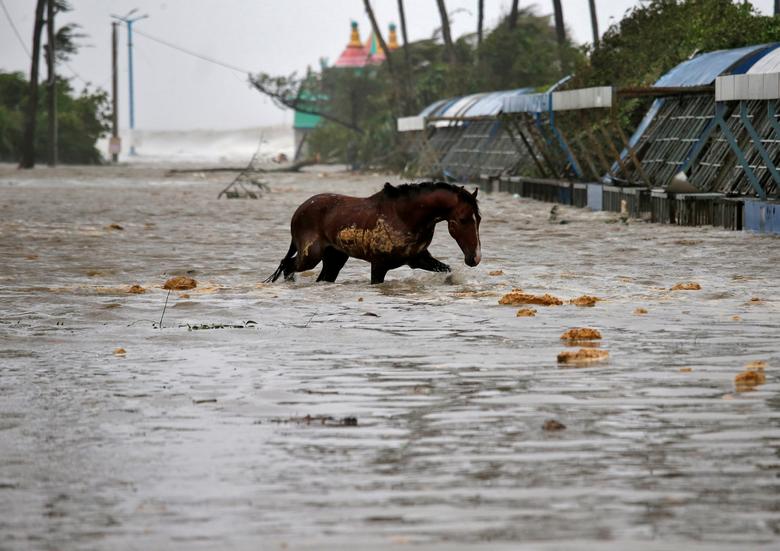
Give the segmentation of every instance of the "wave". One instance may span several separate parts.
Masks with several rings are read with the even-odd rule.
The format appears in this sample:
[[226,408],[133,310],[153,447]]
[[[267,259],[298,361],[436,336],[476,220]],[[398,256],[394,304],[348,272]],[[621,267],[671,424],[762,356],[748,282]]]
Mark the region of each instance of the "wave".
[[[269,161],[282,153],[292,159],[294,152],[294,138],[293,129],[288,126],[269,126],[239,129],[223,130],[200,129],[192,130],[164,130],[160,131],[140,130],[134,131],[135,156],[129,156],[131,136],[128,130],[121,133],[122,145],[119,161],[126,162],[156,163],[161,162],[189,162],[212,163],[221,162],[248,163],[259,147],[261,161]],[[108,157],[108,137],[100,139],[96,147]]]

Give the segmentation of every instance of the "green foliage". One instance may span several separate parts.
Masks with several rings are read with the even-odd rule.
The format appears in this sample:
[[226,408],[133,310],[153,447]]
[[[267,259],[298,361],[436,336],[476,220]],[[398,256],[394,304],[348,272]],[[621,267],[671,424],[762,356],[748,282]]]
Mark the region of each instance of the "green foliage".
[[[761,16],[749,2],[736,2],[732,0],[652,0],[626,12],[622,20],[610,27],[604,34],[598,48],[589,52],[590,56],[578,62],[574,78],[570,83],[571,88],[604,85],[619,87],[638,86],[650,86],[673,67],[699,53],[763,43],[780,41],[780,22],[778,18]],[[621,103],[619,117],[625,132],[632,132],[650,105],[650,99],[635,99]]]
[[[310,138],[312,149],[325,157],[367,165],[381,164],[388,168],[400,168],[405,162],[394,126],[395,117],[416,113],[436,100],[478,92],[526,87],[543,90],[567,74],[575,74],[568,86],[573,88],[598,85],[629,86],[648,86],[673,67],[697,53],[752,44],[780,41],[780,18],[760,16],[750,3],[731,0],[649,0],[628,11],[622,20],[609,28],[597,49],[575,47],[570,40],[559,46],[551,17],[537,14],[533,8],[520,9],[515,29],[510,29],[506,17],[494,29],[487,31],[481,44],[477,47],[475,35],[465,35],[454,42],[458,63],[450,64],[444,48],[436,39],[422,40],[408,45],[410,64],[401,49],[391,53],[396,75],[390,75],[386,65],[358,70],[327,68],[319,77],[305,82],[312,92],[328,101],[317,107],[361,130],[353,131],[331,122],[316,128]],[[618,117],[626,133],[630,133],[644,113],[651,100],[644,98],[622,102]],[[288,79],[283,84],[295,92],[303,83]],[[575,131],[578,123],[572,120]]]
[[563,76],[571,73],[582,55],[569,41],[559,50],[555,30],[548,16],[536,16],[531,8],[519,9],[516,27],[511,30],[504,20],[485,37],[477,52],[479,61],[475,67],[473,83],[480,90],[501,90],[524,87],[533,87],[555,82]]
[[[57,83],[59,155],[60,161],[64,163],[97,164],[102,161],[100,153],[95,146],[97,139],[108,130],[110,119],[110,107],[107,94],[100,90],[95,91],[83,90],[77,97],[67,80],[58,79]],[[0,72],[0,161],[15,162],[20,158],[20,151],[23,129],[23,113],[27,102],[28,92],[28,83],[21,73],[12,73]],[[44,83],[39,99],[37,127],[42,130],[47,127],[48,116],[46,106],[48,91]],[[37,161],[45,162],[48,143],[48,134],[40,129],[36,134],[36,143]]]
[[[390,54],[397,74],[391,75],[386,64],[357,70],[336,68],[324,69],[319,79],[301,82],[300,86],[310,87],[310,94],[328,98],[326,109],[327,113],[342,122],[346,121],[359,128],[363,133],[352,131],[331,121],[316,129],[309,138],[310,149],[321,156],[364,166],[379,165],[400,170],[408,160],[398,142],[395,119],[399,116],[416,113],[434,101],[481,91],[514,88],[553,83],[572,70],[583,54],[569,42],[559,51],[555,30],[548,16],[538,16],[531,8],[519,11],[516,28],[510,30],[504,20],[487,35],[478,49],[475,35],[466,35],[454,42],[457,64],[449,63],[444,47],[434,39],[422,40],[408,45],[409,65],[401,48]],[[288,97],[297,95],[294,79],[286,78],[275,87]],[[270,76],[264,82],[273,83]]]
[[578,66],[578,81],[585,85],[639,86],[650,85],[673,67],[697,53],[776,41],[780,40],[780,23],[777,18],[761,16],[749,2],[735,2],[731,0],[653,0],[629,11],[621,21],[607,30],[598,49],[592,52],[589,63]]

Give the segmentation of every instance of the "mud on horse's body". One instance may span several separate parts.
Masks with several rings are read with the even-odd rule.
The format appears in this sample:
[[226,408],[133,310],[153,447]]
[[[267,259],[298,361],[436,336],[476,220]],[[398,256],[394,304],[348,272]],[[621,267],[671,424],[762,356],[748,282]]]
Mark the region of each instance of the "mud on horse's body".
[[471,194],[463,188],[440,182],[429,183],[407,184],[395,187],[387,183],[381,191],[367,198],[359,198],[334,194],[315,195],[298,207],[291,220],[292,243],[286,255],[275,272],[266,281],[275,281],[283,274],[286,279],[293,279],[294,273],[313,269],[321,260],[324,266],[316,281],[334,281],[350,256],[371,262],[371,283],[382,283],[388,270],[404,266],[437,272],[451,271],[449,266],[433,258],[428,251],[437,222],[447,220],[450,234],[462,249],[466,265],[475,266],[482,260],[479,236],[480,215],[476,198],[478,189]]

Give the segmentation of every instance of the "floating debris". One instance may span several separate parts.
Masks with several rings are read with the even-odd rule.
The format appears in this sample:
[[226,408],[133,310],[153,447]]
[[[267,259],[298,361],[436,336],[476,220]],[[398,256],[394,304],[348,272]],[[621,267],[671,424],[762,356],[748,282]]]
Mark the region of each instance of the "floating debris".
[[505,295],[499,300],[499,304],[506,305],[513,305],[532,304],[545,306],[558,305],[562,305],[563,301],[556,297],[548,294],[540,295],[535,295],[523,292],[522,289],[513,289],[511,292]]
[[733,315],[731,318],[732,321],[742,321],[742,318],[738,315]]
[[679,369],[679,372],[687,373],[692,372],[692,368],[688,367],[684,367]]
[[602,335],[597,329],[585,327],[576,327],[565,331],[559,339],[567,341],[582,341],[602,339]]
[[594,306],[597,302],[601,300],[600,298],[590,295],[584,295],[570,300],[569,303],[581,307],[590,307]]
[[147,291],[146,290],[145,288],[138,284],[132,284],[127,291],[127,292],[133,294],[143,294]]
[[745,367],[745,371],[736,375],[735,380],[735,385],[737,392],[744,392],[753,390],[757,386],[765,383],[765,375],[764,371],[767,366],[767,362],[764,360],[755,360],[748,363]]
[[108,226],[108,229],[119,231],[124,231],[124,227],[119,224],[115,223],[113,223]]
[[765,383],[765,375],[764,370],[766,366],[766,361],[755,361],[750,363],[746,366],[746,370],[736,375],[734,380],[735,386],[737,392],[745,392],[754,390],[756,386],[761,385]]
[[642,307],[637,307],[634,311],[633,313],[636,315],[646,315],[648,312],[648,310]]
[[324,426],[358,426],[358,419],[355,417],[351,417],[335,418],[331,416],[316,415],[316,416],[307,415],[302,417],[292,417],[285,419],[272,419],[271,422],[276,423],[292,423],[309,425],[314,424],[318,424]]
[[500,276],[504,275],[504,274],[503,270],[492,270],[494,271],[490,271],[488,275],[491,276]]
[[532,308],[522,308],[517,311],[516,316],[517,317],[532,317],[536,316],[537,310]]
[[563,430],[567,428],[564,424],[556,420],[552,419],[547,419],[543,424],[542,428],[546,431],[558,431]]
[[577,351],[565,351],[558,354],[557,359],[558,363],[567,364],[577,366],[593,363],[607,359],[609,354],[608,351],[604,350],[589,348],[582,348]]
[[214,403],[218,402],[216,398],[206,398],[202,399],[191,399],[194,404]]
[[364,300],[364,298],[362,297],[358,297],[357,301],[359,302],[363,302]]
[[197,287],[197,282],[192,278],[188,276],[175,276],[168,279],[163,286],[164,289],[169,290],[177,290],[175,291],[189,290]]
[[116,348],[113,352],[114,355],[118,356],[122,356],[126,355],[126,351],[124,348],[118,347],[120,348]]
[[671,287],[670,290],[674,291],[685,290],[701,290],[701,285],[696,282],[680,282]]
[[484,291],[468,290],[458,291],[451,295],[457,298],[475,298],[495,296],[498,294],[493,291],[483,290]]
[[179,327],[187,327],[189,331],[199,330],[222,329],[229,329],[234,328],[239,329],[256,327],[257,323],[251,320],[250,320],[242,324],[224,324],[220,323],[206,324],[189,324],[179,325]]
[[180,299],[191,299],[190,294],[186,293],[181,293],[179,296]]

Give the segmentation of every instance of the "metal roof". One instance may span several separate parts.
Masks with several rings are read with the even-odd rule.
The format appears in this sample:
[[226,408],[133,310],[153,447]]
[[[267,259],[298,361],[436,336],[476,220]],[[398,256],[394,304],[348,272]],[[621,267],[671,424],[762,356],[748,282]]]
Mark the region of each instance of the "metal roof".
[[505,99],[522,96],[531,92],[532,88],[520,88],[518,89],[473,94],[465,96],[440,100],[429,105],[420,112],[419,116],[434,117],[471,117],[495,115],[503,110]]
[[532,92],[532,88],[520,88],[520,89],[492,92],[485,95],[472,105],[468,111],[468,116],[483,116],[494,115],[502,111],[504,106],[504,100],[510,98],[522,96]]
[[780,72],[780,44],[775,44],[761,57],[753,63],[751,67],[745,72],[748,74],[773,73]]
[[766,50],[769,45],[753,45],[735,49],[714,51],[702,54],[681,63],[662,76],[653,86],[660,87],[711,85],[716,77],[723,74],[736,74],[743,73],[749,68],[739,64],[747,56],[756,53],[760,50]]
[[[780,56],[777,49],[780,44],[771,44],[753,45],[734,49],[709,52],[700,55],[679,64],[661,77],[654,85],[655,87],[694,86],[712,84],[716,77],[726,74],[742,74],[746,72],[752,72],[753,68],[760,65],[763,59],[769,58],[776,59],[780,64]],[[664,97],[655,100],[629,140],[629,146],[634,147],[651,124],[664,102]],[[621,158],[625,158],[628,151],[624,149],[621,153]],[[615,161],[613,169],[618,166]]]
[[438,100],[425,107],[419,114],[419,116],[436,116],[457,98],[448,98],[446,99]]

